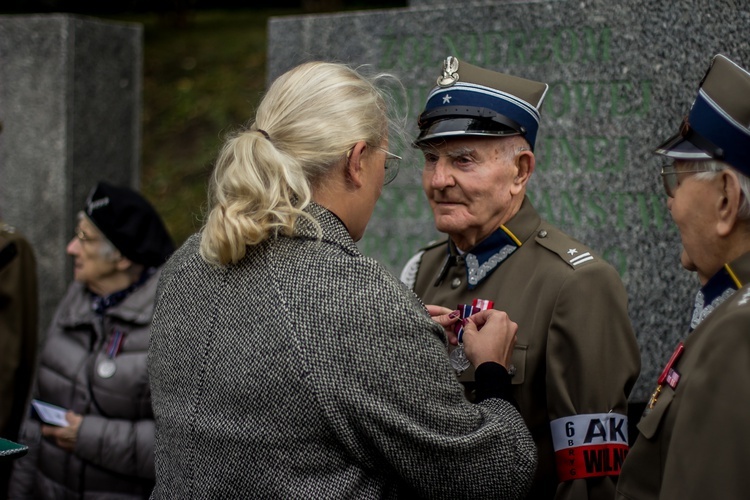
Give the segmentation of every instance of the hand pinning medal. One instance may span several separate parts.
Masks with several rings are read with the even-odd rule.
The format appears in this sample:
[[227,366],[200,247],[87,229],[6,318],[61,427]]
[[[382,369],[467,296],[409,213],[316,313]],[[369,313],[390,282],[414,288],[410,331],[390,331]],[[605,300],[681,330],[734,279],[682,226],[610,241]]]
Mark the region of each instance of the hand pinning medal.
[[457,308],[460,315],[460,319],[453,327],[457,336],[458,344],[456,348],[451,352],[449,357],[452,367],[460,374],[472,365],[466,356],[463,345],[463,335],[464,327],[468,318],[472,315],[484,310],[490,309],[495,305],[492,301],[481,299],[474,299],[471,305],[463,304],[459,304]]

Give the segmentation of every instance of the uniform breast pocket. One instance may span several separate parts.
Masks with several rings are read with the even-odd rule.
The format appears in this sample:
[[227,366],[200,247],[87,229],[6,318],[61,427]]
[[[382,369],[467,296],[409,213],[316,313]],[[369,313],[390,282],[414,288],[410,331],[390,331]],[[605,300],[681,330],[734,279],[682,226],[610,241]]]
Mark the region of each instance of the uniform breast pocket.
[[528,350],[528,345],[516,344],[511,357],[511,365],[509,368],[509,373],[512,377],[511,384],[516,385],[524,383],[525,377],[527,352]]
[[660,393],[656,403],[652,409],[648,410],[648,413],[644,415],[638,423],[637,428],[644,437],[649,440],[655,436],[665,418],[667,411],[671,404],[674,398],[674,391],[670,388],[665,386]]

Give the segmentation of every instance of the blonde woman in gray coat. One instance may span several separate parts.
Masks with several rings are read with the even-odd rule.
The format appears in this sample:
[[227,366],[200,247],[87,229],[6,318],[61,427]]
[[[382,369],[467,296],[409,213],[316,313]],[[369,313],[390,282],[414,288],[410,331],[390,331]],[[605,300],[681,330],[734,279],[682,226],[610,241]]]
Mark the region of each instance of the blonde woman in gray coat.
[[[465,353],[477,366],[480,404],[472,405],[465,398],[446,354],[447,335],[412,292],[373,260],[361,254],[355,243],[363,234],[384,185],[395,177],[397,156],[390,151],[388,113],[396,110],[378,89],[379,77],[368,78],[342,64],[310,62],[288,71],[271,86],[259,107],[253,124],[224,143],[210,185],[210,211],[204,229],[179,249],[162,274],[153,324],[149,363],[156,428],[156,485],[153,498],[506,498],[522,498],[529,487],[535,465],[535,446],[516,408],[508,401],[509,377],[506,369],[517,326],[501,311],[484,311],[463,328]],[[450,310],[435,310],[442,324],[450,324]]]
[[16,460],[9,490],[9,498],[59,499],[82,498],[91,499],[116,498],[122,500],[148,497],[154,484],[153,448],[154,428],[146,363],[150,324],[160,268],[173,250],[172,241],[153,207],[137,191],[101,182],[94,187],[79,218],[75,233],[66,250],[73,259],[75,279],[58,306],[45,338],[32,391],[32,408],[22,427],[20,440],[29,446],[28,455]]

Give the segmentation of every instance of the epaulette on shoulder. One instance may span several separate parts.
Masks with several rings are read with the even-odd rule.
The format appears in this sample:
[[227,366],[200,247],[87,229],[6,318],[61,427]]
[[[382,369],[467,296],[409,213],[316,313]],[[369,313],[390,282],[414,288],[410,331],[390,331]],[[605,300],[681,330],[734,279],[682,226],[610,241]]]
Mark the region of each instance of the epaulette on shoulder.
[[571,267],[575,269],[599,260],[598,256],[591,252],[591,250],[580,242],[560,231],[544,229],[540,229],[535,237],[536,242],[547,249],[556,254]]
[[420,251],[426,251],[431,250],[440,246],[447,244],[448,240],[449,239],[444,239],[440,240],[434,240],[429,243],[425,246],[420,249]]

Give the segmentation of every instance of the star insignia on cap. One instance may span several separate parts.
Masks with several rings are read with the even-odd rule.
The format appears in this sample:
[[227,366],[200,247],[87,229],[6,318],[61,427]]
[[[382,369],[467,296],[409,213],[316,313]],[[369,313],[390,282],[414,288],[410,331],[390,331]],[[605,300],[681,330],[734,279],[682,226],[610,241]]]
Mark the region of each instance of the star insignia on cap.
[[574,248],[572,248],[567,251],[567,253],[570,255],[574,255],[578,253],[578,250]]
[[452,97],[448,94],[446,94],[443,98],[443,104],[449,104],[451,100]]

